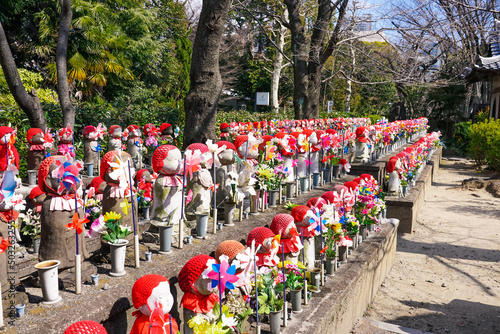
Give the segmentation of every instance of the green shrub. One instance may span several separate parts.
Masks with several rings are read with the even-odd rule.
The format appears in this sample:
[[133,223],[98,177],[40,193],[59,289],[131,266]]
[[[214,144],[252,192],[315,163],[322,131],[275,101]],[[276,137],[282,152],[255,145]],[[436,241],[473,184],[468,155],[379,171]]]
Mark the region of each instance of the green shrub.
[[463,122],[454,124],[454,136],[452,140],[448,143],[448,147],[456,152],[461,155],[469,155],[469,148],[471,140],[471,127],[472,123],[470,122]]
[[490,120],[484,122],[473,124],[470,131],[471,139],[470,151],[471,157],[475,160],[477,164],[482,164],[486,163],[491,168],[495,170],[500,170],[500,120]]

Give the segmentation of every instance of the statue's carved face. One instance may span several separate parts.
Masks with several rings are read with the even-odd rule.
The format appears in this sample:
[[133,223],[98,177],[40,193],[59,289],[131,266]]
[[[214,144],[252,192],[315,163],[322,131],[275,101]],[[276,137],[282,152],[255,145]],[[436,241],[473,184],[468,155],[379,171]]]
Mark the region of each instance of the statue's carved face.
[[37,145],[43,144],[44,142],[44,134],[42,133],[38,133],[31,138],[31,143]]
[[169,151],[167,155],[164,159],[163,162],[163,166],[161,170],[163,174],[168,175],[174,175],[180,172],[181,168],[181,164],[182,156],[180,150],[176,148]]
[[161,304],[164,314],[169,313],[173,305],[174,301],[173,297],[170,291],[169,283],[165,281],[166,282],[161,282],[158,286],[153,289],[151,296],[147,299],[147,303],[150,310],[154,310],[157,303]]
[[73,143],[73,134],[69,134],[66,132],[60,137],[59,142],[62,143],[68,144]]
[[195,282],[194,281],[194,286],[195,288],[200,294],[205,295],[209,295],[214,292],[212,291],[210,291],[209,287],[211,284],[211,279],[209,278],[203,278],[201,274]]
[[173,130],[172,126],[171,126],[167,128],[162,131],[162,135],[165,136],[169,135],[169,136],[173,135]]
[[291,222],[286,228],[284,232],[283,234],[282,232],[283,238],[291,238],[292,236],[291,232],[293,228],[294,229],[297,230],[297,228],[294,222]]
[[309,137],[309,143],[313,145],[317,145],[318,144],[318,140],[317,136],[315,132],[313,132]]
[[8,144],[10,140],[11,136],[11,133],[8,133],[6,134],[2,137],[0,139],[0,143],[4,145]]
[[230,165],[235,163],[236,159],[234,150],[230,149],[226,149],[221,152],[218,155],[219,160],[222,165]]
[[121,138],[122,136],[122,132],[123,132],[121,127],[117,127],[113,132],[112,134],[114,138]]
[[268,237],[270,238],[266,238],[262,243],[262,245],[259,250],[258,253],[265,254],[270,252],[272,246],[273,238],[274,237]]

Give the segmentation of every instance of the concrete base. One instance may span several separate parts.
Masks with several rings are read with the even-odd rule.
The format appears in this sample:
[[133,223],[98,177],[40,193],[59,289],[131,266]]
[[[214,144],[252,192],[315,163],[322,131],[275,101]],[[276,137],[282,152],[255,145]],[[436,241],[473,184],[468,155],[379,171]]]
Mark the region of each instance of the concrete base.
[[288,327],[282,329],[282,333],[305,334],[313,333],[317,334],[322,333],[328,334],[333,333],[349,333],[358,319],[362,317],[368,306],[377,292],[379,287],[392,267],[395,257],[397,242],[397,226],[390,224],[382,224],[381,231],[361,244],[348,258],[348,262],[342,265],[333,277],[329,278],[326,283],[310,302],[308,306],[303,306],[304,312],[300,314],[294,314],[293,320],[288,322]]
[[442,148],[435,151],[428,164],[426,165],[416,181],[416,185],[409,190],[407,196],[403,198],[393,196],[386,198],[387,212],[387,216],[396,218],[400,220],[398,232],[405,233],[412,233],[417,219],[417,215],[425,201],[425,196],[427,189],[431,186],[435,174],[439,168],[439,166],[442,154]]

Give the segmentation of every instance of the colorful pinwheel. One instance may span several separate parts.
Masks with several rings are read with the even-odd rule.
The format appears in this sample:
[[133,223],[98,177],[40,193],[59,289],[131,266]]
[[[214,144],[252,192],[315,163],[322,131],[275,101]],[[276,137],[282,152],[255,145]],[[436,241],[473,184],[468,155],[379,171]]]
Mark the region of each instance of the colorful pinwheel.
[[69,192],[72,186],[76,192],[78,187],[80,183],[80,179],[78,177],[79,172],[81,168],[81,164],[73,164],[68,161],[63,162],[60,160],[56,160],[55,163],[59,167],[52,172],[52,176],[58,180],[59,186],[57,191],[60,196],[63,193],[65,189]]
[[233,265],[229,266],[227,259],[222,256],[220,258],[221,264],[212,264],[212,269],[207,276],[212,280],[211,287],[214,288],[218,286],[221,292],[225,290],[226,288],[231,289],[235,289],[234,283],[240,279],[236,275],[236,267]]

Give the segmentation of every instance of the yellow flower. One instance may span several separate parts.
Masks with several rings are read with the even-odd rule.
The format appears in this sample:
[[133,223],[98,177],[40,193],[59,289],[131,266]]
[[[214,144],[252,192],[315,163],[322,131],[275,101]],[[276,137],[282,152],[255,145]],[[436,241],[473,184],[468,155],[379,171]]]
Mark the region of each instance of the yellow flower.
[[342,225],[339,223],[335,224],[334,223],[333,228],[335,233],[339,233],[342,232]]
[[121,207],[124,214],[127,215],[128,215],[129,211],[129,209],[131,206],[132,205],[127,203],[129,202],[126,200],[124,201],[120,204],[120,208]]
[[121,215],[113,211],[112,211],[105,213],[104,218],[104,220],[105,222],[109,220],[117,221],[118,220],[121,218]]

